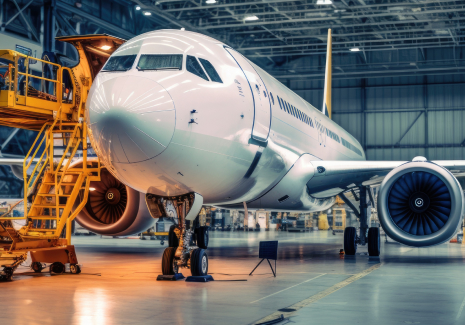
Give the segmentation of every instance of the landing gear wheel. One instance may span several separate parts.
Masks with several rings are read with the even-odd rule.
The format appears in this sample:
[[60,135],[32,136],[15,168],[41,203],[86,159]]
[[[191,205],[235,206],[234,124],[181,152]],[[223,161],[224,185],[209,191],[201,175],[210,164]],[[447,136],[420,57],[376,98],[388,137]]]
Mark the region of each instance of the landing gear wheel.
[[179,240],[174,231],[176,227],[176,225],[172,225],[171,227],[170,225],[168,240],[168,245],[169,247],[173,247],[177,248],[179,245]]
[[191,258],[191,272],[192,276],[204,276],[208,274],[208,258],[206,253],[204,249],[199,248],[192,251]]
[[65,265],[63,263],[59,262],[55,262],[50,265],[50,273],[61,274],[65,272]]
[[208,228],[210,227],[203,226],[196,229],[197,246],[202,249],[206,249],[208,248],[209,236],[209,232]]
[[81,269],[79,265],[75,264],[71,264],[70,267],[70,272],[73,274],[79,274],[81,273]]
[[9,267],[4,267],[2,271],[0,273],[0,281],[10,281],[12,279],[13,273],[14,272],[13,268]]
[[368,250],[369,256],[379,256],[380,254],[380,229],[377,227],[370,227],[368,233]]
[[344,251],[346,255],[355,255],[357,248],[357,241],[356,243],[357,236],[355,227],[346,227],[344,233]]
[[164,251],[162,261],[162,271],[163,275],[173,275],[177,273],[178,273],[178,267],[175,263],[175,258],[174,260],[176,249],[178,248],[172,247],[167,247]]
[[32,262],[31,267],[32,270],[36,273],[41,273],[41,272],[44,268],[45,267],[41,264],[43,263],[37,262]]

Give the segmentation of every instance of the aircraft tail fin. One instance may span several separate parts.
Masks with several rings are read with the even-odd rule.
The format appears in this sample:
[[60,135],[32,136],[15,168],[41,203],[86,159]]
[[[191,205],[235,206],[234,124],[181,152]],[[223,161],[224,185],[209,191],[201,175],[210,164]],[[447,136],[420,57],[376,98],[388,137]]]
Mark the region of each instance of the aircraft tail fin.
[[331,95],[332,73],[332,42],[331,29],[328,29],[327,51],[326,62],[325,74],[324,85],[324,92],[323,105],[322,112],[331,119]]

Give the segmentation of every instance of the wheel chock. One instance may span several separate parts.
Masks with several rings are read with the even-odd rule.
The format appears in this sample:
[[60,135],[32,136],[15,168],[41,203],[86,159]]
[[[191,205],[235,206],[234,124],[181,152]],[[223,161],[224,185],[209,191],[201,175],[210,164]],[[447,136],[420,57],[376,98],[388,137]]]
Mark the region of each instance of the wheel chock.
[[174,281],[181,280],[185,278],[182,273],[176,273],[178,274],[170,275],[158,275],[157,280],[158,281]]
[[210,275],[207,275],[203,276],[189,276],[186,278],[186,282],[207,282],[214,281],[213,277]]

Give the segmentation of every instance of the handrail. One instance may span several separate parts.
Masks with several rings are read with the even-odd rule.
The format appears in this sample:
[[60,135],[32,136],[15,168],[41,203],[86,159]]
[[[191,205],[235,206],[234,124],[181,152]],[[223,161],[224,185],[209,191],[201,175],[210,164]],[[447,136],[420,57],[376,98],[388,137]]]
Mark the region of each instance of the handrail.
[[23,75],[25,76],[34,78],[47,81],[56,83],[60,83],[59,82],[58,80],[50,79],[42,77],[37,76],[32,74],[22,72],[18,72],[19,75]]
[[5,217],[5,215],[10,214],[13,209],[20,203],[24,201],[22,200],[20,200],[17,202],[12,206],[11,206],[7,212],[1,215],[0,216],[0,221],[5,220],[22,220],[27,218],[25,216],[21,217]]

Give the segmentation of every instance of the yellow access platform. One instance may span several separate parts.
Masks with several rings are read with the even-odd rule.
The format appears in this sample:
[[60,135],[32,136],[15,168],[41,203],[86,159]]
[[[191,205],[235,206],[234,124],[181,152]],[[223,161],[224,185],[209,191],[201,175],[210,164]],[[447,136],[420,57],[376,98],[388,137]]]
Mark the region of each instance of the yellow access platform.
[[[65,272],[65,264],[69,264],[71,273],[80,273],[80,269],[71,239],[72,222],[87,201],[90,182],[100,180],[100,161],[88,161],[86,106],[87,95],[94,78],[114,50],[116,50],[125,40],[106,35],[87,35],[56,38],[76,46],[80,61],[75,67],[69,68],[49,61],[30,57],[12,50],[0,50],[0,125],[40,131],[23,162],[24,192],[24,200],[17,203],[6,213],[0,216],[0,280],[10,280],[15,269],[26,260],[29,252],[32,259],[32,269],[36,272],[41,272],[44,263],[50,263],[50,272],[61,273]],[[78,150],[82,151],[82,165],[71,167]],[[26,225],[19,229],[14,228],[14,220],[26,220]],[[23,205],[24,216],[14,217],[13,211]],[[55,146],[59,146],[59,156]]]

